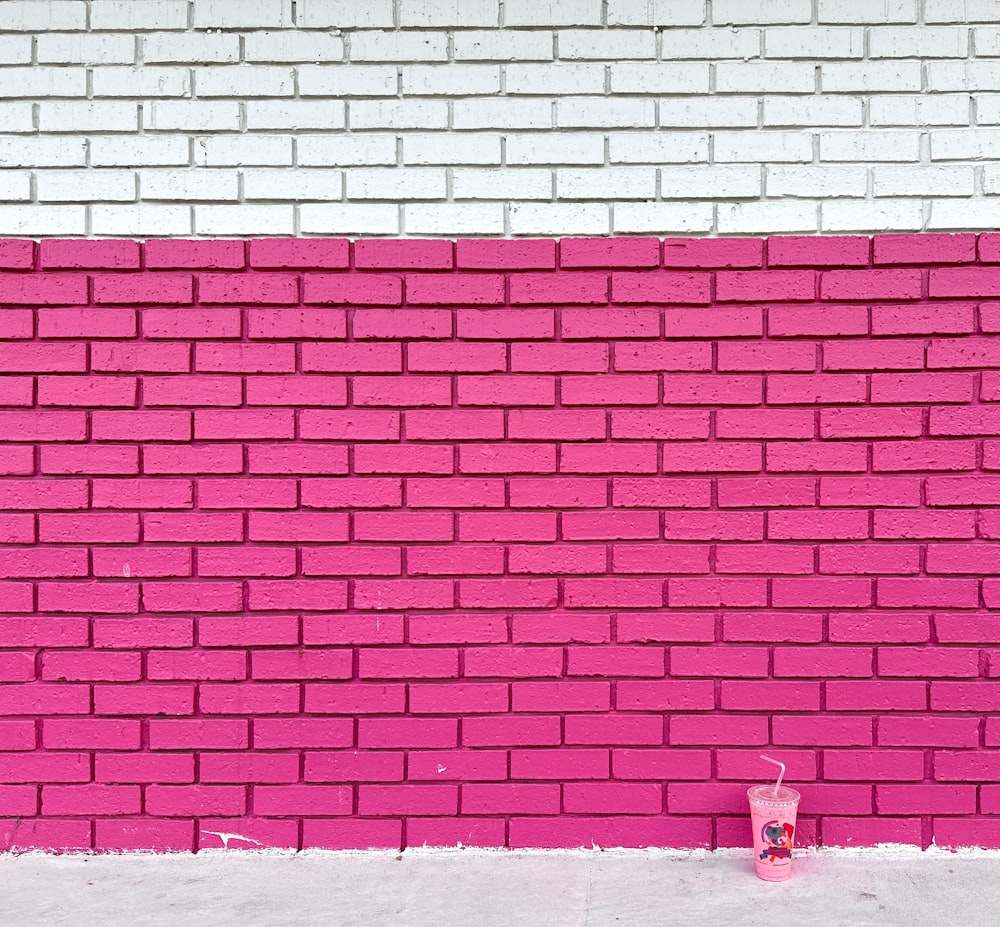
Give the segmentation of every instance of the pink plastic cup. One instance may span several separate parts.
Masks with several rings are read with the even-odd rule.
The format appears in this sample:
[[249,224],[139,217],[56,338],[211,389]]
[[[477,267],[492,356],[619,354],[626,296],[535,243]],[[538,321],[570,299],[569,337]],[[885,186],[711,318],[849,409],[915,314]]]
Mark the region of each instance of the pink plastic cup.
[[760,785],[748,789],[753,837],[755,869],[758,878],[768,881],[784,881],[791,877],[793,841],[800,793],[786,786]]

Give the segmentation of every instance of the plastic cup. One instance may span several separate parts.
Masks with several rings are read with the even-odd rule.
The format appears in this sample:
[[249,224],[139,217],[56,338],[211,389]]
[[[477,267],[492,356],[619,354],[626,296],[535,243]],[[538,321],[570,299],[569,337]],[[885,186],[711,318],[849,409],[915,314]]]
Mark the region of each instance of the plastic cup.
[[777,789],[772,785],[759,785],[750,788],[747,793],[750,807],[756,874],[760,879],[768,881],[784,881],[791,877],[792,855],[796,817],[801,793],[784,785]]

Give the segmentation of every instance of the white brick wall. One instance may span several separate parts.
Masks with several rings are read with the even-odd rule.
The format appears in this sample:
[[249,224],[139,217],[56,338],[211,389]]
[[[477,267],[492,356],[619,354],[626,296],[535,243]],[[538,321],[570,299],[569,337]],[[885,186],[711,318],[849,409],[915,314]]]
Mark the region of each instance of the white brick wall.
[[294,0],[0,0],[0,236],[533,235],[834,233],[995,227],[1000,217],[1000,0]]

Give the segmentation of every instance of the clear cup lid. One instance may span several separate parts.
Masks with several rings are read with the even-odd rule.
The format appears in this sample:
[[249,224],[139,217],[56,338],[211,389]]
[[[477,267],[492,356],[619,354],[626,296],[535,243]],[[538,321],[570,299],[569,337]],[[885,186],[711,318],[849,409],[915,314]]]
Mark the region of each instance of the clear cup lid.
[[748,799],[757,804],[764,805],[783,806],[796,803],[800,800],[800,793],[794,789],[783,785],[775,791],[774,785],[758,785],[748,789]]

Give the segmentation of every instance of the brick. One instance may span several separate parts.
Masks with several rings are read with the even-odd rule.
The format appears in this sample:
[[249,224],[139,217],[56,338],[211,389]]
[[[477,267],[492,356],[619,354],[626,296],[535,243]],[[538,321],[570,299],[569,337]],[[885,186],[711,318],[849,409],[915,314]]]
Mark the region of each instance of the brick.
[[[306,710],[323,714],[399,713],[403,711],[405,701],[405,687],[401,685],[387,685],[360,683],[329,685],[310,683],[306,688]],[[389,728],[384,728],[382,733],[387,733]],[[395,730],[400,730],[394,725],[390,726]]]
[[157,273],[148,275],[118,274],[98,274],[93,276],[93,293],[94,301],[99,304],[144,304],[167,303],[183,304],[192,302],[193,290],[193,278],[188,274]]
[[92,653],[67,651],[45,654],[42,665],[42,678],[59,681],[137,681],[140,677],[140,655],[136,653]]
[[567,410],[540,411],[512,410],[508,418],[507,427],[508,437],[517,440],[521,439],[534,440],[544,439],[571,440],[604,439],[606,432],[606,416],[602,410],[571,411]]
[[242,591],[239,583],[219,583],[199,582],[196,587],[189,584],[166,582],[144,582],[142,588],[142,601],[146,610],[153,612],[181,612],[195,610],[213,612],[228,612],[239,611],[242,606]]
[[[223,514],[151,513],[143,516],[143,529],[146,540],[159,541],[243,541],[243,520],[239,514]],[[129,524],[128,520],[135,516],[101,516],[106,520],[115,517],[122,519],[122,523]],[[115,525],[119,523],[109,521],[108,525]]]
[[555,269],[555,243],[547,239],[532,240],[495,241],[487,240],[458,240],[456,248],[456,267],[463,268],[485,270],[530,269]]
[[823,343],[823,368],[829,370],[872,370],[901,369],[905,370],[920,369],[923,365],[924,351],[923,342],[905,341],[885,341],[864,343],[856,341],[828,341]]
[[233,847],[248,846],[270,846],[286,849],[294,849],[299,845],[298,828],[294,822],[253,819],[245,820],[245,824],[240,828],[243,833],[242,838],[233,838],[226,829],[232,824],[232,818],[202,818],[198,841],[198,849],[227,849],[230,843]]
[[875,512],[874,533],[875,538],[972,538],[975,532],[974,520],[970,517],[971,513],[959,511],[882,512]]
[[459,447],[459,470],[464,473],[554,473],[556,468],[555,445],[549,444],[467,444]]
[[854,579],[775,579],[772,584],[772,604],[781,607],[860,607],[872,604],[871,584],[868,580]]
[[351,849],[361,846],[371,849],[381,848],[400,849],[402,845],[402,827],[400,821],[388,819],[384,820],[323,819],[307,820],[303,824],[302,846],[329,849]]
[[487,339],[522,339],[529,340],[552,337],[554,333],[554,317],[551,309],[523,309],[514,315],[503,309],[463,309],[459,308],[456,313],[457,334],[462,338]]
[[344,239],[259,239],[249,242],[249,259],[251,267],[263,269],[332,269],[346,268],[349,263],[349,242]]
[[587,643],[606,642],[610,641],[610,618],[606,615],[580,614],[574,615],[563,614],[542,616],[530,615],[515,616],[512,628],[512,638],[517,643],[542,643],[546,644],[576,642]]
[[410,372],[485,372],[502,371],[506,369],[506,353],[504,345],[480,344],[474,343],[454,345],[447,345],[428,343],[414,343],[409,346],[407,354]]
[[211,273],[199,275],[199,298],[202,303],[213,304],[251,303],[256,304],[290,304],[298,301],[298,278],[291,274],[258,273],[238,274]]
[[512,707],[515,712],[528,712],[541,710],[574,712],[587,711],[607,711],[610,706],[610,693],[609,684],[605,682],[514,682],[512,686]]
[[815,276],[813,271],[720,271],[716,276],[716,298],[720,301],[764,301],[813,300],[816,291]]
[[997,420],[995,408],[970,406],[966,408],[935,408],[931,410],[928,430],[930,435],[937,436],[988,435],[994,434],[994,424]]
[[0,240],[0,265],[6,270],[30,270],[34,262],[34,242],[26,239],[17,239],[10,238]]
[[[406,279],[406,302],[412,305],[446,305],[460,303],[467,305],[498,305],[504,301],[504,278],[497,274],[463,274],[453,276],[442,276],[407,274]],[[518,301],[512,292],[511,297],[514,302]]]
[[973,580],[939,579],[899,579],[883,578],[878,581],[878,604],[890,607],[915,607],[974,608],[978,603],[978,584]]
[[560,468],[563,473],[653,473],[657,471],[656,445],[643,443],[628,444],[617,442],[603,444],[560,444]]
[[396,747],[443,748],[457,746],[457,723],[454,719],[390,718],[362,718],[359,722],[358,745],[362,747]]
[[203,714],[289,714],[297,712],[299,703],[299,687],[295,685],[263,683],[204,683],[199,686],[200,700],[200,708]]
[[720,507],[752,507],[761,506],[774,507],[812,505],[816,498],[815,480],[809,478],[776,478],[752,479],[732,478],[720,481],[718,485],[718,503]]
[[971,401],[973,392],[973,380],[968,374],[954,373],[928,373],[924,374],[872,374],[871,401],[875,403],[908,403],[912,402],[958,403]]
[[455,603],[453,585],[451,581],[441,580],[384,581],[370,580],[356,580],[354,587],[354,607],[361,609],[399,609],[411,607],[416,608],[451,608]]
[[565,604],[570,608],[605,607],[636,607],[659,606],[664,602],[663,583],[657,580],[584,579],[570,579],[565,581]]
[[717,433],[720,438],[810,438],[814,436],[814,415],[811,411],[801,410],[722,410],[716,413]]
[[716,716],[696,715],[677,715],[670,718],[669,725],[669,744],[674,745],[761,745],[768,742],[767,717],[763,715]]
[[876,807],[880,813],[895,814],[949,813],[969,813],[975,809],[975,789],[970,786],[930,785],[888,785],[878,784],[876,788]]
[[798,343],[780,344],[747,342],[743,343],[722,342],[718,344],[718,370],[723,371],[813,371],[816,366],[816,346],[810,343]]
[[821,505],[839,506],[914,507],[920,504],[920,480],[913,478],[885,477],[822,477],[820,481],[819,499]]
[[834,540],[867,538],[869,533],[867,512],[843,511],[797,512],[773,512],[768,515],[768,537],[774,539],[827,539]]
[[289,373],[295,370],[295,349],[293,345],[232,344],[221,343],[198,343],[195,352],[195,369],[200,372],[217,373]]
[[994,820],[988,818],[971,820],[958,818],[940,817],[933,819],[934,840],[937,845],[952,847],[974,846],[979,847],[995,847],[998,839]]
[[[767,243],[768,265],[773,267],[788,266],[830,266],[834,267],[855,266],[865,266],[869,263],[870,243],[866,236],[825,236],[819,237],[779,236],[771,237]],[[877,241],[888,236],[877,236]],[[912,236],[905,236],[910,241],[914,240]]]
[[[248,538],[257,541],[286,541],[290,540],[335,542],[347,539],[348,518],[342,513],[283,513],[252,512],[249,522]],[[218,534],[223,535],[215,540],[243,540],[242,517],[236,513],[232,515],[202,516],[217,519]]]
[[972,333],[975,329],[973,305],[960,303],[953,304],[935,303],[932,304],[896,306],[892,305],[876,305],[871,308],[872,330],[873,335],[934,334],[953,334]]
[[[505,616],[485,615],[456,617],[451,615],[411,615],[408,622],[410,643],[494,643],[507,641],[507,624]],[[499,656],[501,652],[486,647],[481,655],[485,658],[490,654]],[[473,652],[466,650],[466,658]]]
[[813,552],[811,547],[784,545],[762,550],[756,545],[728,544],[716,549],[716,573],[756,573],[763,570],[770,573],[785,574],[807,574],[813,572]]
[[820,572],[825,573],[845,574],[890,573],[915,574],[919,571],[919,548],[915,546],[901,545],[880,549],[872,545],[844,545],[825,545],[820,547]]
[[85,304],[87,300],[87,278],[86,274],[24,275],[13,273],[1,273],[0,278],[0,303],[7,305],[24,305],[43,306]]
[[305,777],[308,782],[320,781],[400,781],[403,777],[403,754],[398,752],[391,753],[374,752],[365,754],[355,753],[307,753]]
[[347,473],[347,448],[340,445],[314,445],[278,444],[270,446],[250,446],[249,468],[251,473]]
[[750,238],[730,239],[666,238],[663,242],[663,262],[665,267],[696,267],[700,268],[761,267],[764,244],[759,240]]
[[764,535],[764,518],[762,514],[749,512],[745,513],[684,512],[682,513],[666,513],[664,521],[664,536],[668,539],[683,540],[749,540],[762,539]]
[[932,297],[950,296],[957,297],[997,296],[1000,291],[1000,280],[995,269],[986,267],[975,268],[934,268],[929,273],[929,283],[928,294]]
[[[643,545],[614,545],[612,556],[613,571],[617,573],[701,573],[709,571],[709,551],[707,546],[693,545],[670,545],[666,547]],[[596,570],[582,570],[579,572],[596,572]]]
[[611,239],[603,238],[570,238],[560,241],[560,266],[564,268],[621,267],[657,267],[660,262],[660,242],[654,238]]
[[199,623],[199,643],[203,646],[247,646],[263,644],[296,644],[299,639],[299,625],[298,618],[294,616],[259,617],[234,619],[221,616],[204,616]]
[[219,509],[252,507],[270,509],[292,508],[295,504],[297,487],[294,480],[282,479],[259,479],[248,478],[235,480],[223,479],[204,479],[199,482],[199,499],[201,507],[209,509]]
[[140,246],[137,242],[126,240],[109,240],[95,241],[73,240],[48,240],[40,243],[39,254],[41,267],[57,269],[102,269],[109,268],[138,269],[140,264]]
[[94,689],[94,714],[125,715],[193,715],[194,686],[176,685],[132,685],[127,687],[96,685]]
[[93,550],[92,555],[92,568],[95,576],[117,577],[126,576],[151,577],[190,576],[192,567],[192,556],[190,548],[173,548],[151,547],[144,550],[133,550],[111,548]]
[[654,273],[617,272],[612,274],[611,298],[614,303],[659,303],[704,304],[709,302],[709,274],[664,272]]
[[762,468],[763,458],[763,451],[760,444],[748,442],[703,443],[664,442],[662,446],[671,461],[671,470],[676,473],[691,472],[757,472]]
[[149,308],[142,313],[143,334],[148,338],[182,339],[187,338],[228,338],[239,337],[241,329],[241,317],[239,311],[215,310],[208,311],[159,309]]
[[[353,726],[345,719],[306,718],[302,719],[255,719],[254,724],[254,747],[267,749],[296,747],[331,748],[350,746],[353,740]],[[325,767],[327,772],[332,772],[337,759],[350,759],[352,755],[346,755],[325,753],[306,755],[307,777],[319,779],[321,770]]]
[[555,744],[559,742],[559,718],[555,716],[510,715],[506,716],[468,718],[463,721],[463,743],[468,746],[527,746]]
[[356,242],[354,248],[355,266],[360,269],[405,268],[427,270],[452,268],[452,245],[444,241],[385,241],[371,240]]
[[922,417],[919,409],[894,408],[896,409],[821,409],[819,425],[821,438],[886,437],[911,437],[920,436],[922,429]]
[[412,440],[450,440],[497,439],[503,437],[503,414],[499,411],[476,412],[475,411],[409,411],[404,414],[404,426],[408,438]]
[[0,337],[7,339],[29,339],[33,336],[34,327],[33,312],[29,309],[7,309],[0,319]]
[[820,616],[807,614],[783,616],[778,627],[773,615],[732,613],[723,615],[723,639],[739,641],[786,641],[817,642],[822,638],[822,623]]
[[[615,371],[642,371],[709,370],[711,366],[711,345],[707,343],[649,343],[619,342],[615,347]],[[642,319],[642,336],[658,336],[658,323],[655,328],[645,320],[650,314],[643,310],[632,310],[632,316]],[[587,336],[603,335],[632,337],[636,333],[634,325],[630,324],[628,331],[621,333],[615,330],[605,330],[604,326],[598,331],[587,330]],[[627,323],[628,317],[624,311],[614,317],[620,320],[624,316]],[[564,312],[564,335],[566,332],[566,316]],[[639,313],[646,313],[641,318]]]
[[193,645],[193,631],[191,619],[186,618],[174,619],[118,619],[95,619],[93,630],[94,647],[112,649],[157,646],[162,647],[184,647]]
[[835,270],[825,272],[821,277],[821,297],[826,300],[863,300],[918,299],[921,294],[921,274],[919,270],[880,270],[863,271]]
[[146,790],[146,809],[148,813],[159,816],[220,815],[241,815],[245,809],[245,790],[242,786],[212,785],[150,785]]
[[836,313],[831,313],[822,308],[802,307],[795,308],[778,306],[768,313],[768,335],[776,337],[830,336],[867,335],[869,326],[869,315],[867,307],[855,306],[839,306]]
[[189,372],[191,363],[191,345],[170,343],[154,344],[118,344],[114,345],[94,343],[90,347],[92,369],[98,371],[167,373],[172,372]]
[[244,243],[240,241],[207,240],[156,239],[145,242],[144,249],[146,267],[153,269],[238,269],[245,266]]
[[[760,336],[763,332],[763,314],[759,307],[748,307],[744,308],[678,309],[663,309],[665,335],[671,338],[715,338]],[[776,306],[772,311],[776,319],[781,310]],[[798,314],[803,310],[795,310]]]
[[[399,575],[401,571],[401,548],[368,547],[360,547],[355,549],[325,548],[309,548],[303,551],[303,563],[302,570],[305,575]],[[283,575],[291,575],[291,571]]]
[[[839,442],[832,444],[772,441],[768,443],[766,448],[767,470],[774,472],[860,472],[867,469],[867,445],[859,442]],[[894,444],[894,448],[900,445]]]
[[606,372],[609,367],[609,351],[607,346],[598,344],[592,345],[550,344],[541,343],[537,344],[512,344],[511,349],[511,371],[516,372]]
[[465,662],[464,671],[467,677],[501,676],[507,678],[542,676],[558,676],[562,669],[562,653],[560,648],[548,647],[517,647],[501,649],[485,648],[467,648],[464,653]]
[[269,610],[294,608],[313,611],[332,610],[343,610],[347,604],[347,583],[342,581],[322,580],[301,581],[295,580],[252,580],[248,582],[249,604],[251,610]]

